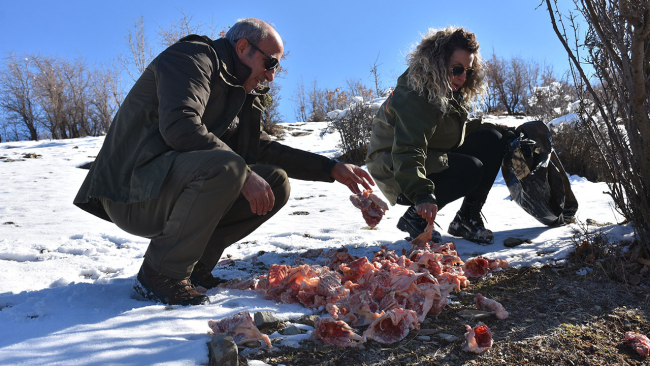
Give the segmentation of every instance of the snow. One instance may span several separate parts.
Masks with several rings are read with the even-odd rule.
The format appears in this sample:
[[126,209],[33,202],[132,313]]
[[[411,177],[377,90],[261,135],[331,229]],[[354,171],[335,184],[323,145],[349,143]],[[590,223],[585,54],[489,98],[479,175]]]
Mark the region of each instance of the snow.
[[552,120],[547,124],[550,126],[557,127],[566,124],[573,124],[579,121],[579,117],[578,115],[574,113],[569,113],[571,114],[564,115]]
[[[211,304],[203,306],[166,306],[142,299],[132,290],[132,283],[141,264],[149,240],[127,234],[116,227],[75,207],[71,203],[88,170],[76,168],[93,160],[102,145],[102,136],[67,140],[0,143],[0,156],[0,288],[0,364],[23,365],[90,365],[123,364],[196,365],[207,364],[208,320],[221,318],[242,311],[271,311],[282,320],[296,319],[302,315],[317,313],[298,304],[278,304],[253,291],[208,290]],[[406,207],[393,206],[375,230],[367,230],[360,212],[349,203],[350,192],[344,185],[292,180],[292,196],[284,209],[251,235],[227,249],[222,260],[213,273],[217,276],[228,279],[257,273],[255,262],[292,264],[298,254],[309,249],[347,247],[353,256],[370,256],[383,244],[399,253],[409,246],[404,234],[394,226]],[[443,239],[454,240],[463,259],[478,255],[506,259],[514,266],[538,266],[564,259],[574,246],[571,241],[576,225],[551,228],[542,225],[509,200],[509,193],[500,174],[484,208],[488,227],[495,232],[495,245],[483,246],[448,236],[442,229]],[[623,220],[614,213],[606,185],[571,176],[572,188],[581,206],[576,217],[583,222],[589,218],[599,223],[615,223]],[[294,137],[289,133],[283,143],[332,157],[337,156],[338,133],[321,133],[326,123],[285,124],[310,135]],[[461,204],[456,200],[438,214],[437,222],[446,229]],[[608,225],[602,228],[616,239],[631,238],[632,230],[629,226]],[[276,333],[271,338],[282,338],[281,345],[296,348],[308,335],[282,336]],[[533,241],[508,249],[501,243],[510,236]],[[512,119],[497,119],[504,124],[515,125],[523,121]],[[28,153],[40,154],[40,158],[23,158]],[[305,210],[309,215],[293,214]],[[265,365],[258,361],[249,364]]]

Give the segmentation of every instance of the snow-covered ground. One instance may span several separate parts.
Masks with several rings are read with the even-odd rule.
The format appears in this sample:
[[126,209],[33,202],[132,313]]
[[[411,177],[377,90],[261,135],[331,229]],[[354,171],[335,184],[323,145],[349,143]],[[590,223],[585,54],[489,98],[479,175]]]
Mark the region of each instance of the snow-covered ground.
[[[73,206],[72,201],[88,170],[76,168],[93,160],[102,145],[103,137],[57,141],[0,143],[0,301],[0,365],[91,365],[128,364],[207,365],[208,320],[221,318],[244,310],[251,312],[270,310],[283,321],[314,313],[298,304],[278,304],[253,291],[209,290],[211,304],[203,306],[169,307],[138,298],[132,288],[132,282],[141,264],[149,240],[125,233],[112,224],[99,219]],[[360,213],[349,201],[350,192],[343,185],[292,180],[291,198],[283,210],[247,238],[227,249],[223,259],[213,273],[222,278],[244,277],[257,271],[255,262],[292,264],[299,253],[311,248],[348,248],[352,256],[370,256],[382,245],[399,252],[409,246],[404,234],[394,226],[406,207],[393,206],[375,230],[367,230]],[[564,258],[572,248],[571,239],[575,226],[548,228],[536,221],[510,200],[508,190],[499,174],[483,211],[487,219],[487,226],[495,232],[495,245],[482,246],[443,234],[443,239],[454,240],[463,259],[481,254],[506,259],[514,266],[537,265]],[[583,221],[589,218],[601,223],[614,223],[623,220],[613,212],[606,185],[571,176],[572,187],[580,205],[577,218]],[[292,128],[283,143],[332,157],[336,156],[337,133],[320,135],[326,123],[302,123],[284,125]],[[461,203],[457,200],[439,213],[437,221],[445,230]],[[613,225],[604,227],[614,238],[631,237],[632,229]],[[505,248],[502,241],[510,236],[533,241],[514,248]],[[308,335],[286,337],[282,345],[295,345]],[[522,120],[500,119],[503,124],[518,124]],[[293,137],[290,132],[310,132],[310,135]],[[25,154],[39,154],[38,158],[25,158]]]

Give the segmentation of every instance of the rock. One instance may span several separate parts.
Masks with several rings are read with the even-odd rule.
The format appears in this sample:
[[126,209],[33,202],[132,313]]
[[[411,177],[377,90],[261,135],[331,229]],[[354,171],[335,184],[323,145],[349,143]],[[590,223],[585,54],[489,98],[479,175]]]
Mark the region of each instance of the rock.
[[426,336],[431,335],[437,333],[439,329],[437,328],[435,329],[420,329],[414,332],[417,333],[419,335]]
[[309,212],[305,211],[296,211],[290,214],[288,215],[309,215]]
[[274,316],[272,312],[268,311],[262,311],[254,313],[254,322],[256,326],[260,329],[265,328],[277,327],[280,321]]
[[424,341],[430,341],[431,339],[431,337],[422,335],[420,335],[416,337],[417,340]]
[[297,322],[301,324],[308,325],[314,327],[314,324],[315,320],[320,316],[316,315],[305,315],[298,319]]
[[246,348],[260,348],[261,346],[261,345],[260,341],[248,341],[250,342],[246,342],[240,345],[239,347]]
[[280,333],[283,335],[293,335],[302,334],[302,332],[299,328],[294,325],[291,325],[291,326],[284,328]]
[[238,349],[232,337],[224,334],[215,334],[212,338],[208,345],[210,353],[210,360],[211,364],[225,366],[238,366]]
[[598,312],[602,311],[602,307],[598,305],[595,305],[593,308],[594,311]]
[[482,310],[465,309],[460,311],[456,314],[472,322],[486,318],[491,316],[493,314],[490,312]]
[[525,241],[523,240],[518,238],[510,237],[504,240],[504,246],[507,247],[514,247],[523,243]]
[[458,339],[458,337],[453,335],[443,333],[439,333],[438,336],[441,339],[451,343]]

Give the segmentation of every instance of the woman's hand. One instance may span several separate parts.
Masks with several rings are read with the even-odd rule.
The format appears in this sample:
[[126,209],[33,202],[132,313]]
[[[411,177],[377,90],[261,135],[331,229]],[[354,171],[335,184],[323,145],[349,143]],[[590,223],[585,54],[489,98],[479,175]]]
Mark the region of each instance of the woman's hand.
[[436,215],[437,215],[438,207],[436,204],[432,203],[421,203],[416,206],[417,212],[417,213],[425,219],[428,223],[432,223],[435,219]]

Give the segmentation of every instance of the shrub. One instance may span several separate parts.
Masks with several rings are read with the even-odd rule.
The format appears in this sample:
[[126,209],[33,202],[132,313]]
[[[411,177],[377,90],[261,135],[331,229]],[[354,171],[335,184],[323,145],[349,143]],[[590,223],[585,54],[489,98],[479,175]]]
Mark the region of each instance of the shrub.
[[346,109],[342,111],[337,110],[329,113],[328,118],[332,127],[338,131],[341,137],[341,142],[338,147],[343,153],[339,159],[342,161],[360,165],[364,164],[371,133],[371,126],[373,117],[376,111],[376,107],[369,102],[364,102],[362,97],[356,97],[354,102]]

